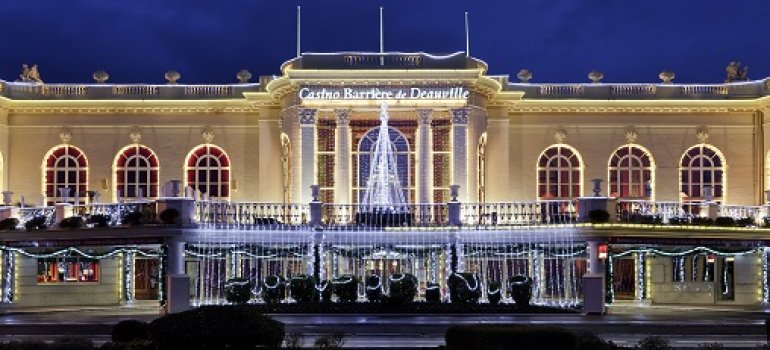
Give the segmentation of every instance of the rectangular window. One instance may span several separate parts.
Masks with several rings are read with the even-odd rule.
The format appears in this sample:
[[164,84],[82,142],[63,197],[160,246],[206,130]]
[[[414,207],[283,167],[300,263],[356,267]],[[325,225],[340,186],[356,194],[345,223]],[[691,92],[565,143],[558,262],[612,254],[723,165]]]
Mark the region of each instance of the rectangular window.
[[61,283],[84,282],[99,282],[99,260],[80,257],[56,257],[52,258],[38,259],[38,283]]

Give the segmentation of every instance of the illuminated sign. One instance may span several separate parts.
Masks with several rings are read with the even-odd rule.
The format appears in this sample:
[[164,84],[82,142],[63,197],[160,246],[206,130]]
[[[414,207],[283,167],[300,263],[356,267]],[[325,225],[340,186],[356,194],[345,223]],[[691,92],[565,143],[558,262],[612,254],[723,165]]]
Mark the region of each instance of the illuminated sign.
[[299,90],[298,96],[302,100],[372,100],[395,99],[418,100],[439,100],[443,99],[454,100],[464,100],[468,98],[470,93],[465,87],[414,87],[396,88],[364,87],[304,87]]

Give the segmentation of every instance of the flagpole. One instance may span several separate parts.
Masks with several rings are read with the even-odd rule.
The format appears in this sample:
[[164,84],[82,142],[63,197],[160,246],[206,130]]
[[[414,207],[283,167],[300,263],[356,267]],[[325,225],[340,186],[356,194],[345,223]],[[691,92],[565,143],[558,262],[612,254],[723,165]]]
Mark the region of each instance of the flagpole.
[[466,46],[466,57],[470,57],[470,53],[469,34],[469,24],[468,13],[466,10],[465,15],[465,26]]
[[380,61],[381,65],[384,65],[384,53],[384,40],[383,19],[383,8],[381,5],[379,9],[380,10],[379,17],[380,21],[379,25],[380,35]]
[[301,6],[297,6],[297,41],[296,56],[300,58],[301,52]]

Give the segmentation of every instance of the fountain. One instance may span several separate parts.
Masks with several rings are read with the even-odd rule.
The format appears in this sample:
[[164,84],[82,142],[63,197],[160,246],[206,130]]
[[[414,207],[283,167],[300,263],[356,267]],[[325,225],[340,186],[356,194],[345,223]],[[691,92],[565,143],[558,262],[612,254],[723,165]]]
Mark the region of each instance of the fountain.
[[412,221],[411,212],[406,202],[402,188],[399,180],[395,155],[395,148],[390,139],[388,128],[388,121],[387,104],[382,101],[380,109],[380,124],[377,138],[371,158],[370,173],[365,191],[355,220],[360,224],[375,226],[395,226],[410,225]]

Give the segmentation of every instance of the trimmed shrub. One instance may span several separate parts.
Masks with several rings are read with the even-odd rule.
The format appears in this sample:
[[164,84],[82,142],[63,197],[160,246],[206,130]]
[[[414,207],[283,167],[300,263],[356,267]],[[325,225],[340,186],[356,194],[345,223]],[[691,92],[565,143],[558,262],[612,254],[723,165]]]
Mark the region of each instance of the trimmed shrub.
[[755,226],[756,224],[756,220],[752,217],[749,217],[745,218],[741,218],[735,221],[735,225],[741,227],[746,227]]
[[639,341],[638,349],[643,350],[668,350],[672,349],[669,344],[667,340],[659,336],[649,336]]
[[108,227],[110,222],[111,222],[111,217],[106,215],[98,214],[94,215],[91,215],[88,219],[88,224],[92,224],[96,227]]
[[14,218],[10,217],[12,218],[8,218],[1,220],[0,221],[0,231],[12,230],[16,230],[17,227],[20,221],[16,218]]
[[246,304],[250,300],[252,295],[251,290],[253,286],[251,282],[247,279],[243,278],[233,278],[228,280],[225,284],[225,296],[227,301],[234,304]]
[[389,302],[402,305],[412,302],[417,294],[417,290],[418,280],[414,275],[406,273],[398,273],[389,276],[390,287],[389,292]]
[[26,222],[25,225],[26,230],[29,231],[45,229],[47,228],[46,220],[47,222],[47,220],[45,216],[36,216]]
[[589,211],[588,216],[590,223],[595,224],[602,223],[606,223],[608,222],[610,218],[610,214],[605,210],[600,209],[597,209]]
[[495,281],[491,281],[493,282],[490,282],[487,288],[487,300],[488,300],[490,304],[498,304],[501,299],[502,299],[502,295],[500,283]]
[[701,226],[710,226],[714,224],[714,220],[710,218],[706,217],[693,217],[690,222],[692,225]]
[[129,212],[125,214],[122,218],[122,222],[124,225],[135,226],[140,225],[144,223],[145,218],[144,214],[140,211],[132,211],[134,212]]
[[529,303],[532,296],[532,279],[526,276],[520,275],[509,277],[508,282],[508,289],[509,293],[513,299],[517,307],[524,307],[529,306]]
[[284,298],[285,292],[285,282],[283,278],[276,275],[266,276],[261,285],[262,294],[263,300],[267,303],[277,303]]
[[736,226],[736,224],[735,220],[731,217],[717,217],[714,221],[714,225],[722,227],[732,227]]
[[71,217],[65,218],[59,223],[59,227],[62,228],[73,229],[82,228],[84,225],[84,221],[82,217],[77,216],[73,216]]
[[169,225],[174,224],[180,224],[179,219],[180,217],[180,213],[177,209],[173,208],[166,208],[161,212],[159,216],[162,223],[165,224]]
[[332,280],[333,291],[339,300],[343,302],[355,302],[358,298],[358,281],[355,276],[346,274],[338,277]]
[[486,325],[451,326],[447,331],[445,337],[446,349],[451,350],[483,349],[488,350],[498,350],[511,349],[514,343],[517,350],[530,350],[549,349],[574,350],[578,348],[578,338],[571,332],[562,328],[538,326],[504,325]]
[[476,304],[481,296],[480,281],[476,275],[471,273],[461,273],[455,272],[448,277],[447,284],[450,294],[451,303],[462,303],[469,304],[467,303]]
[[317,287],[317,291],[319,292],[321,301],[326,303],[330,303],[332,300],[333,289],[331,281],[327,280],[322,280],[318,286]]
[[371,302],[380,302],[384,299],[384,295],[381,282],[381,278],[377,275],[372,275],[366,278],[365,289],[367,299]]
[[150,322],[150,332],[151,338],[160,349],[252,349],[259,346],[271,348],[279,348],[284,338],[284,324],[258,313],[248,305],[226,305],[222,306],[205,306],[180,313],[167,315]]
[[309,276],[302,274],[291,277],[289,280],[289,292],[291,297],[298,303],[306,303],[313,302],[318,300],[318,296],[315,289],[316,284],[314,276]]
[[672,225],[687,225],[690,223],[689,222],[688,218],[684,217],[673,217],[669,219],[669,224]]
[[427,302],[432,303],[441,303],[441,293],[440,284],[433,282],[429,282],[426,284],[426,288],[425,297]]
[[111,337],[112,342],[123,343],[128,343],[140,340],[145,340],[149,339],[149,324],[145,322],[136,320],[125,320],[119,322],[113,327]]

